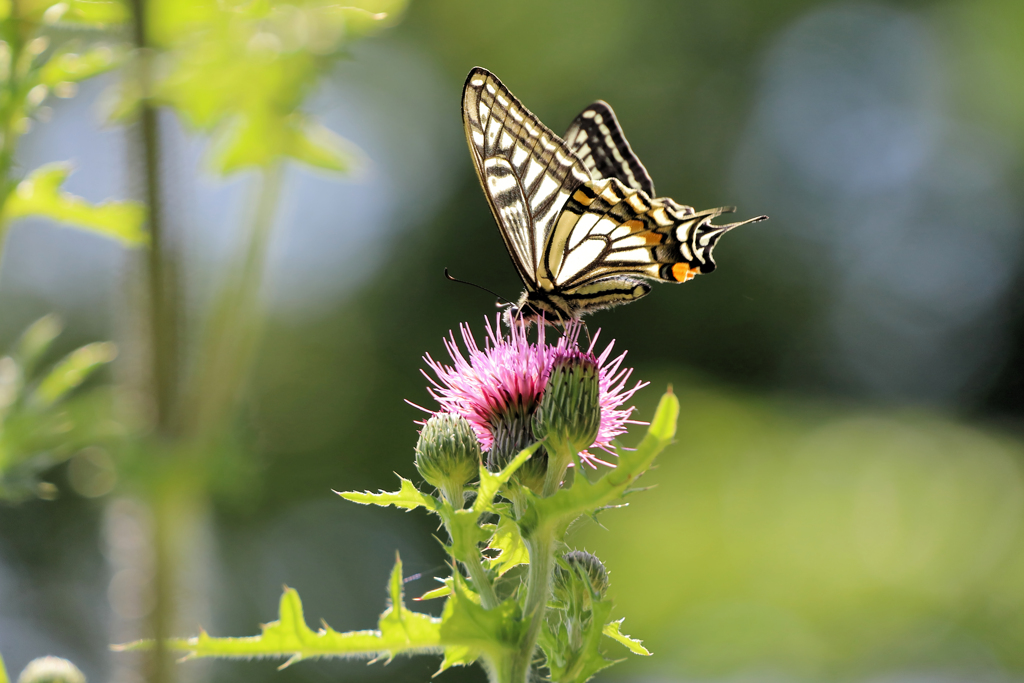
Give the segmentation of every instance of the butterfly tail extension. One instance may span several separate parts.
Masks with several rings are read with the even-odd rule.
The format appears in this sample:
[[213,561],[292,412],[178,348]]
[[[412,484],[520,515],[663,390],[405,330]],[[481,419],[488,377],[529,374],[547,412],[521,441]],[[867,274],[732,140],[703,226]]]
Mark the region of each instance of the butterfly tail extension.
[[674,218],[674,225],[659,228],[664,237],[663,244],[655,248],[654,253],[659,264],[658,279],[671,282],[685,282],[700,274],[712,273],[716,268],[713,251],[722,235],[738,227],[766,220],[764,215],[728,224],[713,224],[713,220],[721,215],[734,212],[736,207],[720,207],[695,213],[691,208],[678,205],[671,200],[666,200],[668,214]]

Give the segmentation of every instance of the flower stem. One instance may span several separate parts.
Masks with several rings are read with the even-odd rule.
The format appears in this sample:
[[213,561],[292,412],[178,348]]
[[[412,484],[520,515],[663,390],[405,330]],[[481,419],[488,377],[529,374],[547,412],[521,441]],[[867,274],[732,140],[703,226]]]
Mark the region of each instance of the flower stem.
[[573,461],[573,450],[568,443],[564,442],[550,442],[547,446],[549,458],[543,489],[543,497],[549,497],[558,491],[568,466]]
[[493,586],[478,555],[463,561],[474,583],[481,600],[481,605],[488,610],[497,607],[499,602]]
[[536,643],[545,617],[551,586],[551,579],[554,568],[555,533],[552,527],[545,525],[537,529],[525,542],[528,548],[530,557],[527,579],[527,591],[523,614],[523,618],[527,623],[526,629],[520,642],[520,649],[512,657],[510,682],[515,683],[528,683]]

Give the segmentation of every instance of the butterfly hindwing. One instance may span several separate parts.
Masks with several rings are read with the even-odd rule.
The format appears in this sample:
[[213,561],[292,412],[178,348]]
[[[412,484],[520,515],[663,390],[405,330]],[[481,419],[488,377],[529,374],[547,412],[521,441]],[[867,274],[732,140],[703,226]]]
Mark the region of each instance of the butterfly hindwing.
[[565,135],[566,144],[579,156],[595,180],[617,178],[626,186],[645,191],[650,198],[656,196],[653,181],[645,168],[631,148],[611,107],[603,101],[597,101],[582,111],[570,125]]
[[733,209],[726,207],[697,212],[668,198],[650,198],[642,191],[627,187],[615,177],[602,181],[589,183],[577,189],[567,203],[551,238],[543,265],[545,276],[567,292],[606,278],[636,276],[670,282],[682,282],[715,269],[712,251],[717,240],[728,230],[752,221],[723,225],[711,224],[713,219]]
[[463,96],[463,120],[474,165],[503,238],[521,276],[529,289],[540,287],[536,275],[545,241],[570,194],[579,186],[590,180],[590,175],[578,157],[570,151],[563,141],[522,105],[492,73],[477,67],[468,75]]

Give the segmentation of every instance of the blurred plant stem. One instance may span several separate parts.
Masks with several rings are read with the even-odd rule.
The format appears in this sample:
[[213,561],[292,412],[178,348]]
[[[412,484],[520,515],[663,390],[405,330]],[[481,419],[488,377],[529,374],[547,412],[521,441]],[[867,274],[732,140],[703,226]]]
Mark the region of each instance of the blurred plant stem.
[[247,230],[237,238],[238,247],[215,294],[196,348],[191,350],[191,372],[185,377],[179,342],[182,300],[174,250],[170,249],[163,219],[159,114],[150,99],[152,50],[146,38],[145,0],[133,0],[138,88],[141,98],[136,129],[136,152],[149,219],[150,245],[148,260],[150,379],[156,447],[146,457],[167,459],[151,471],[164,473],[159,480],[144,483],[153,517],[152,547],[155,560],[154,579],[155,606],[149,617],[149,631],[156,643],[146,668],[146,678],[153,683],[170,683],[176,676],[164,644],[175,625],[178,587],[184,568],[179,566],[193,540],[188,536],[203,524],[182,512],[208,508],[207,478],[203,472],[219,438],[229,432],[258,346],[264,318],[260,300],[266,257],[283,177],[283,163],[278,160],[260,168],[253,190],[252,213],[247,218]]
[[[148,97],[151,90],[151,50],[147,40],[145,0],[132,0],[132,33],[136,51],[134,64],[140,98],[134,150],[141,175],[142,190],[147,209],[150,244],[147,261],[149,374],[147,385],[151,388],[151,405],[157,441],[172,447],[152,449],[148,457],[173,458],[177,455],[173,446],[175,440],[174,415],[178,370],[178,309],[180,298],[163,225],[161,188],[160,145],[158,113]],[[155,561],[153,577],[154,606],[149,615],[149,629],[157,644],[145,665],[145,678],[152,683],[168,683],[174,679],[173,663],[164,643],[171,633],[175,619],[174,598],[176,553],[171,542],[175,522],[172,508],[160,487],[159,492],[148,501],[153,513],[153,554]],[[159,464],[173,467],[174,463]]]
[[237,239],[238,248],[227,268],[227,275],[216,296],[206,323],[196,364],[183,403],[185,408],[184,427],[189,436],[205,445],[218,437],[231,422],[242,392],[262,334],[264,316],[260,299],[267,252],[283,178],[283,163],[276,161],[260,170],[254,189],[253,211],[248,219],[248,231]]
[[[0,37],[6,44],[0,51],[0,73],[3,81],[0,96],[0,166],[0,216],[11,192],[15,189],[16,183],[11,177],[17,143],[23,131],[19,92],[21,85],[21,79],[27,65],[23,66],[26,56],[26,26],[19,13],[20,2],[11,2],[8,17],[0,22]],[[0,219],[0,264],[2,261],[6,239],[7,221]]]

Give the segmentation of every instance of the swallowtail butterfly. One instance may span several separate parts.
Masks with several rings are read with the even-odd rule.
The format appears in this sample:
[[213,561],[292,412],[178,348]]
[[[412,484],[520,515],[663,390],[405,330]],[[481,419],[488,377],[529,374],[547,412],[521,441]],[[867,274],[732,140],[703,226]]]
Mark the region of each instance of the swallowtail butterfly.
[[527,289],[509,313],[527,319],[542,318],[548,322],[566,322],[597,310],[639,299],[651,290],[647,281],[684,282],[716,268],[711,251],[722,234],[736,227],[765,219],[766,215],[738,223],[714,225],[712,219],[735,210],[731,206],[697,212],[668,198],[656,197],[652,180],[627,142],[610,106],[599,100],[575,117],[563,140],[543,124],[490,72],[478,66],[469,73],[463,91],[462,111],[467,141],[478,176],[507,249]]

